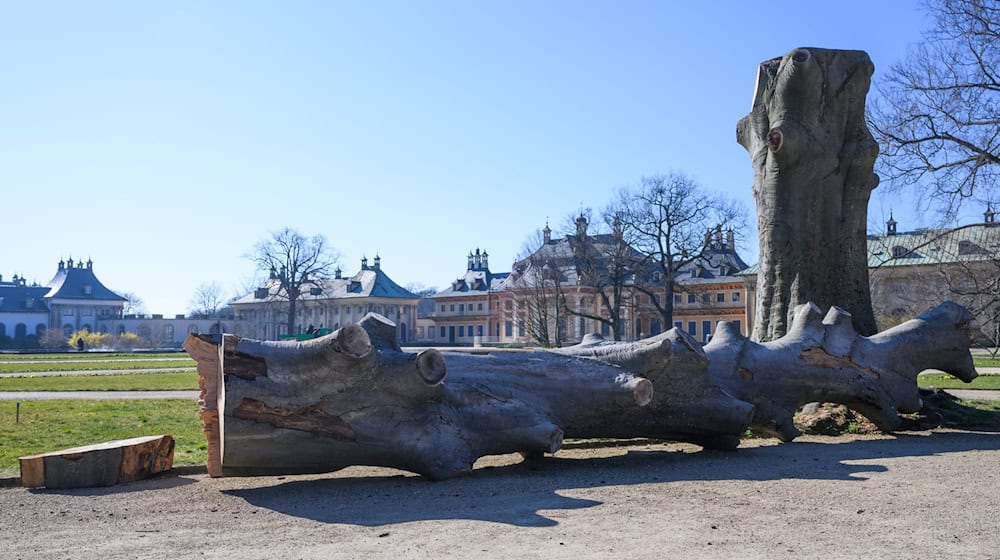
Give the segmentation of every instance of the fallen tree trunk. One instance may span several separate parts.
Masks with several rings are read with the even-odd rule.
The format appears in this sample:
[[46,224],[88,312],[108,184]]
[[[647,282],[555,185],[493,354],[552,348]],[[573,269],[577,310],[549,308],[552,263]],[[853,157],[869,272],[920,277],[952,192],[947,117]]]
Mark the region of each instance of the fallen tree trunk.
[[834,306],[825,316],[815,304],[807,303],[796,308],[788,333],[778,340],[761,344],[747,339],[730,323],[720,321],[712,341],[704,348],[709,360],[709,377],[730,393],[755,405],[753,426],[788,441],[800,434],[793,424],[793,415],[798,408],[811,401],[842,404],[864,415],[884,431],[892,431],[902,423],[899,413],[918,413],[922,405],[916,380],[918,374],[925,369],[939,369],[969,383],[977,376],[969,349],[974,336],[971,314],[964,308],[950,301],[914,319],[870,337],[861,336],[852,328],[852,315]]
[[212,476],[281,473],[329,472],[349,465],[390,466],[419,473],[432,479],[443,479],[470,471],[475,460],[484,455],[523,452],[527,454],[552,453],[560,448],[568,417],[615,417],[621,410],[646,405],[652,397],[652,383],[608,364],[544,352],[451,357],[448,361],[435,349],[416,354],[402,353],[396,341],[395,326],[380,316],[370,314],[357,325],[348,325],[327,336],[307,342],[263,342],[231,336],[189,336],[184,347],[199,363],[202,415],[209,446],[209,472]]
[[351,465],[391,466],[439,479],[469,472],[478,456],[516,452],[535,455],[557,451],[564,437],[657,438],[691,442],[713,448],[735,448],[749,424],[773,433],[786,442],[797,435],[791,417],[800,405],[815,401],[844,404],[864,414],[886,431],[899,426],[899,412],[914,412],[921,407],[915,375],[925,368],[939,368],[968,381],[976,376],[969,351],[971,329],[968,311],[949,302],[921,317],[871,337],[862,337],[852,329],[850,315],[835,307],[825,318],[812,303],[799,307],[786,337],[761,345],[742,336],[733,326],[722,321],[712,342],[704,348],[678,329],[636,342],[609,342],[591,335],[582,344],[565,349],[525,353],[495,352],[488,355],[448,354],[429,349],[418,354],[403,353],[396,342],[395,326],[375,314],[322,338],[306,342],[263,342],[232,336],[190,335],[184,346],[199,363],[203,421],[208,441],[208,469],[211,476],[325,472]]

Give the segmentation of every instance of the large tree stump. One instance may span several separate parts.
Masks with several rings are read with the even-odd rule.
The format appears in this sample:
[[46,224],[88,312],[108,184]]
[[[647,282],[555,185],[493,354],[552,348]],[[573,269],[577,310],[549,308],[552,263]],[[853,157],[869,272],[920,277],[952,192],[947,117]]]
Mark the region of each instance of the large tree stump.
[[35,455],[20,457],[21,483],[27,487],[72,488],[108,486],[142,479],[172,469],[174,441],[170,435],[158,435],[118,440]]
[[758,215],[760,253],[753,339],[767,342],[785,335],[795,306],[811,301],[825,309],[837,304],[851,314],[856,330],[866,336],[876,332],[868,279],[866,234],[868,197],[879,181],[872,168],[879,149],[865,122],[865,101],[874,67],[866,52],[802,48],[760,64],[751,112],[737,124],[737,141],[749,151],[754,169],[753,191]]
[[543,352],[450,357],[447,366],[441,353],[434,349],[415,354],[403,353],[396,342],[395,325],[371,313],[357,325],[348,325],[322,338],[304,342],[262,342],[224,334],[221,340],[190,334],[184,347],[199,363],[202,392],[202,416],[209,444],[209,473],[213,475],[326,472],[350,465],[388,466],[416,472],[435,480],[469,472],[475,460],[484,455],[520,452],[533,455],[558,451],[569,419],[615,417],[621,410],[648,404],[652,397],[652,383],[604,363]]

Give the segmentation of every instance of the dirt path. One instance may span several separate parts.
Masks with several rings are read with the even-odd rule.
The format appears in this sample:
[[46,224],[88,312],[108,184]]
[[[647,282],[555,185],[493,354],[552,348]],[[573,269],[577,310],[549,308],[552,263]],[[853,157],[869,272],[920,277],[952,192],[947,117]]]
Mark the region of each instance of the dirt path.
[[0,524],[5,557],[12,558],[386,558],[567,558],[996,558],[1000,555],[1000,435],[942,430],[887,437],[807,438],[781,446],[773,440],[754,440],[736,453],[706,452],[680,444],[568,450],[535,466],[518,464],[515,456],[492,458],[470,477],[437,483],[386,469],[352,468],[332,475],[214,479],[174,475],[107,489],[60,491],[0,489]]

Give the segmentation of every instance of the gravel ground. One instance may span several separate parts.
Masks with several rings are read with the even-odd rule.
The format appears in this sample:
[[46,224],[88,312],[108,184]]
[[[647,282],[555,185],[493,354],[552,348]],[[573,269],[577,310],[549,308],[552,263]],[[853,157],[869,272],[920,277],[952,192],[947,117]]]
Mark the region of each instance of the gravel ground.
[[940,558],[1000,558],[1000,434],[939,430],[890,436],[806,437],[782,446],[774,440],[750,440],[737,452],[711,452],[683,444],[653,444],[566,450],[539,463],[523,464],[516,455],[483,459],[472,476],[436,483],[389,469],[354,467],[330,475],[210,479],[203,475],[165,475],[152,480],[103,489],[63,490],[0,489],[0,546],[6,558],[240,558],[519,558]]

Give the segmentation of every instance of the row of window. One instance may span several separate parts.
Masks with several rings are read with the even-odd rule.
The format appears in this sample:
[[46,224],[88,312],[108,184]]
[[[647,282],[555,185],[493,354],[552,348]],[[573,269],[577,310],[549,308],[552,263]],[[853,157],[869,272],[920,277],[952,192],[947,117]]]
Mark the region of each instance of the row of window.
[[[710,292],[702,292],[700,299],[702,304],[723,303],[727,303],[726,292]],[[686,294],[678,293],[674,293],[674,305],[684,305],[685,300],[687,304],[697,304],[699,299],[696,293],[690,292]],[[729,303],[737,303],[741,302],[741,292],[737,291],[730,292]]]
[[[484,311],[484,304],[480,302],[475,304],[471,303],[466,304],[462,303],[457,303],[457,312],[461,313],[474,311],[474,305],[476,306],[475,311]],[[452,303],[450,304],[440,304],[440,312],[456,312],[456,304]]]
[[[472,337],[480,337],[484,336],[485,328],[483,325],[459,325],[455,326],[440,326],[438,330],[438,339],[445,341],[453,341],[457,339]],[[428,327],[427,336],[432,339],[436,336],[433,327]]]

